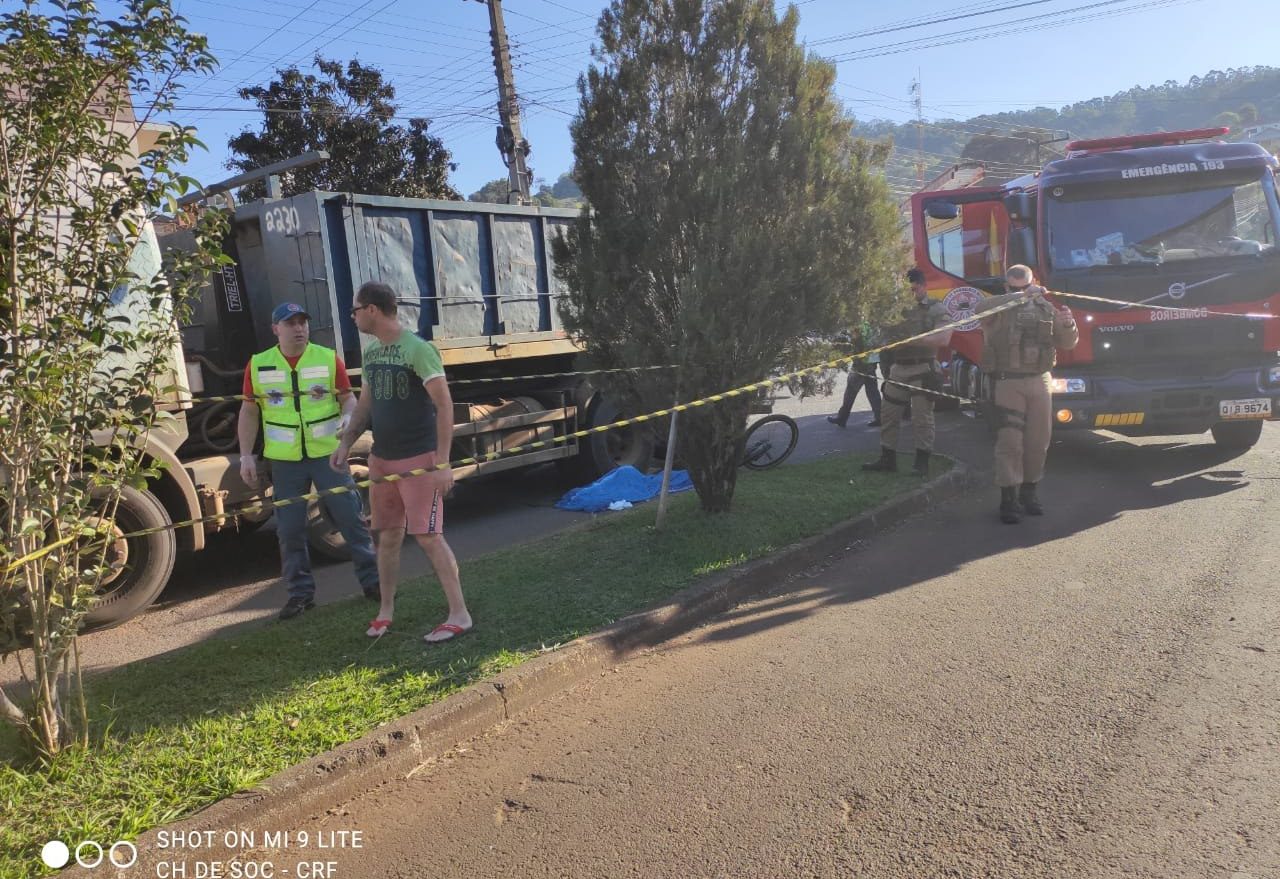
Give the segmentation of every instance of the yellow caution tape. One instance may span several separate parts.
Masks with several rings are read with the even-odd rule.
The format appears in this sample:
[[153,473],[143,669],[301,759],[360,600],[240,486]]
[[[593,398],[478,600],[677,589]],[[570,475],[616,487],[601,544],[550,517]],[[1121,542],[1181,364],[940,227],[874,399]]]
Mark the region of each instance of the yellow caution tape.
[[[1154,310],[1201,315],[1255,319],[1271,319],[1278,316],[1270,313],[1249,313],[1227,312],[1196,308],[1138,303],[1084,294],[1046,290],[1046,295],[1065,297],[1126,307],[1136,307]],[[450,387],[469,385],[497,383],[657,370],[672,369],[675,365],[657,365],[521,375],[449,380]],[[290,392],[268,395],[236,395],[196,396],[192,402],[207,403],[250,401],[288,396],[306,396],[310,391]],[[943,328],[955,328],[995,312],[990,310]],[[861,357],[876,353],[890,346],[886,346],[855,355]],[[360,393],[360,387],[351,387],[351,392]]]
[[[884,377],[879,380],[885,383],[917,392],[911,396],[920,395],[954,400],[967,403],[981,403],[976,399],[957,395],[939,390],[934,390]],[[874,378],[874,376],[864,373],[858,373],[866,377]]]
[[[521,375],[449,380],[450,388],[466,385],[519,382],[523,381],[607,374],[672,369],[675,365],[660,365],[654,366],[628,367]],[[255,402],[259,400],[298,396],[314,396],[313,392],[306,390],[298,391],[283,391],[276,394],[249,395],[199,395],[193,397],[192,402],[197,403],[246,402]],[[361,388],[353,385],[350,392],[359,393]]]
[[[264,501],[229,511],[128,533],[112,539],[128,539],[234,517],[351,492],[378,482],[392,482],[424,475],[436,471],[484,463],[620,428],[639,424],[753,393],[808,375],[815,374],[914,342],[948,329],[957,329],[976,319],[980,320],[1022,305],[1025,300],[1018,298],[997,307],[948,323],[909,337],[856,353],[842,356],[825,362],[664,409],[520,446],[440,464],[432,468],[416,468],[404,473],[354,482],[351,486],[340,486],[280,500]],[[5,574],[26,563],[37,559],[70,541],[63,540],[12,562],[4,570]],[[1046,291],[1050,295],[1059,295],[1129,306],[1139,304],[1106,298]],[[1273,315],[1245,315],[1227,312],[1207,312],[1208,314],[1235,317],[1273,317]],[[1178,311],[1189,310],[1165,306],[1141,305],[1147,308]],[[921,389],[922,393],[940,395],[936,392]],[[239,396],[224,399],[245,399]],[[642,367],[652,369],[670,367]]]
[[[969,322],[973,318],[965,318],[909,337],[861,352],[842,356],[822,363],[668,408],[524,445],[437,465],[433,468],[420,468],[375,479],[359,480],[348,486],[340,486],[289,498],[261,502],[225,512],[182,521],[159,527],[130,532],[112,539],[128,539],[225,519],[351,492],[378,482],[392,482],[424,475],[434,471],[490,462],[503,458],[628,426],[639,424],[766,389],[805,375],[814,374],[910,343]],[[58,547],[52,545],[11,563],[4,570],[5,574],[25,563],[39,558]],[[1020,301],[1014,301],[982,313],[982,318],[1019,305]]]
[[504,376],[469,379],[449,380],[450,387],[465,385],[481,384],[503,382],[513,382],[529,380],[594,375],[674,369],[674,364],[665,365],[613,368],[539,374],[515,376]]
[[1234,312],[1217,311],[1199,307],[1187,307],[1156,305],[1140,302],[1132,302],[1082,294],[1046,290],[1047,295],[1058,296],[1117,305],[1127,307],[1135,307],[1153,310],[1183,313],[1195,316],[1206,316],[1235,317],[1259,320],[1264,319],[1271,319],[1278,316],[1270,313]]
[[11,571],[29,562],[38,560],[59,548],[82,538],[83,535],[73,535],[59,540],[25,556],[19,558],[6,567],[3,573],[6,575]]

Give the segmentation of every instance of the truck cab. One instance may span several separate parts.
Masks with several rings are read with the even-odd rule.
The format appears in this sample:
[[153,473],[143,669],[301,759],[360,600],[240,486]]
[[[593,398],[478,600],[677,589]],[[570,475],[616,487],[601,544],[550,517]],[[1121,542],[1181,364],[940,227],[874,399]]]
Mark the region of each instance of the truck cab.
[[[1071,142],[1064,158],[1049,162],[1041,171],[996,187],[918,193],[912,200],[916,250],[934,292],[958,320],[981,295],[999,292],[1005,267],[1016,262],[1032,265],[1041,283],[1071,308],[1082,331],[1076,350],[1060,353],[1055,375],[1055,427],[1111,430],[1128,435],[1170,435],[1211,431],[1220,445],[1249,446],[1259,438],[1262,422],[1280,413],[1280,319],[1280,257],[1276,159],[1257,144],[1221,142],[1225,128]],[[979,396],[986,390],[979,367],[981,332],[976,325],[955,336],[951,383],[961,395]]]

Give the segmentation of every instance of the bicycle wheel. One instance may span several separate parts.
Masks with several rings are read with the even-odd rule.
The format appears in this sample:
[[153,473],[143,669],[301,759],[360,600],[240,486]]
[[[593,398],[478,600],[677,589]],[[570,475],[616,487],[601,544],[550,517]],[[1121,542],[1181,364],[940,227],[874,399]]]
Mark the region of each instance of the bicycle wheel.
[[788,416],[780,414],[772,414],[757,421],[747,429],[742,465],[752,470],[764,470],[778,465],[790,455],[796,446],[799,436],[799,428],[795,421]]

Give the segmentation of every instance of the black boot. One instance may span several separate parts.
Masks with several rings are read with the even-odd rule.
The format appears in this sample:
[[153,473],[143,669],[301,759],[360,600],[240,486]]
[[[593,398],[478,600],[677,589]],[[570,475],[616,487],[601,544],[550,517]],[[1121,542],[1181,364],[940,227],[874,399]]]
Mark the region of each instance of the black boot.
[[1032,482],[1028,483],[1025,482],[1021,485],[1019,497],[1020,502],[1026,514],[1033,516],[1040,516],[1044,514],[1043,508],[1039,501],[1037,494],[1037,483]]
[[929,471],[929,462],[931,455],[930,450],[917,449],[915,455],[915,459],[912,472],[916,475],[927,476]]
[[847,425],[846,419],[842,418],[838,415],[832,415],[827,417],[827,421],[832,424],[845,429]]
[[1017,496],[1018,489],[1012,486],[1001,488],[1001,500],[999,508],[1000,521],[1007,524],[1018,524],[1021,520],[1021,510]]
[[867,471],[890,472],[897,472],[896,450],[886,447],[881,447],[881,458],[874,462],[870,462],[862,465],[862,470]]

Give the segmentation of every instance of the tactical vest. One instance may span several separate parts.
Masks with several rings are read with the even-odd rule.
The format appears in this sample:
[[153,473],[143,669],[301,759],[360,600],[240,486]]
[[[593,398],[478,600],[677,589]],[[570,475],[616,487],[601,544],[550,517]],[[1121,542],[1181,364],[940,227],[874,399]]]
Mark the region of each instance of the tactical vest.
[[1054,309],[1049,303],[1042,301],[1028,303],[995,316],[991,330],[986,333],[984,367],[990,371],[1003,372],[1042,373],[1050,371],[1056,362],[1056,350],[1053,337]]
[[336,356],[332,349],[309,343],[295,366],[291,367],[278,346],[255,355],[251,361],[252,386],[262,415],[264,431],[264,457],[270,460],[291,461],[330,456],[338,447],[338,427],[342,410],[335,394]]
[[[904,311],[902,322],[893,329],[896,338],[907,338],[933,331],[940,324],[935,318],[937,302],[927,299],[924,304],[917,303]],[[897,358],[923,358],[936,356],[937,346],[917,342],[898,346],[896,353]]]

